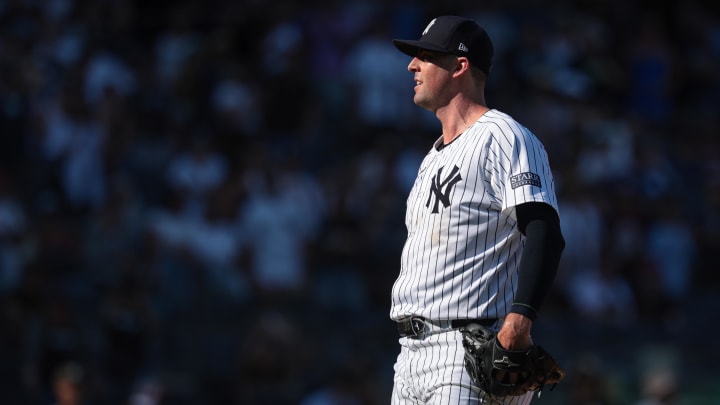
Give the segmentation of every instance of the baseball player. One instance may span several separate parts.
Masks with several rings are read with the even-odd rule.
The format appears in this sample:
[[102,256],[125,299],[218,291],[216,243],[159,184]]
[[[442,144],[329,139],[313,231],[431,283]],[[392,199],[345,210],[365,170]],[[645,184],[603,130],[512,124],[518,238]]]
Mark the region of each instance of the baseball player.
[[[491,69],[493,46],[487,32],[473,20],[455,16],[439,16],[428,23],[419,40],[392,40],[397,49],[412,57],[408,67],[415,82],[413,102],[417,105],[434,112],[441,124],[442,134],[433,144],[423,161],[407,201],[406,223],[407,239],[402,252],[400,273],[393,286],[390,316],[398,325],[401,349],[394,366],[393,404],[475,404],[488,403],[529,404],[533,394],[491,399],[472,383],[463,365],[463,348],[459,329],[472,321],[498,330],[497,342],[507,350],[523,350],[532,347],[531,328],[555,275],[564,244],[559,223],[553,180],[545,149],[536,136],[505,113],[487,107],[484,94],[486,80]],[[518,375],[504,375],[512,381]]]

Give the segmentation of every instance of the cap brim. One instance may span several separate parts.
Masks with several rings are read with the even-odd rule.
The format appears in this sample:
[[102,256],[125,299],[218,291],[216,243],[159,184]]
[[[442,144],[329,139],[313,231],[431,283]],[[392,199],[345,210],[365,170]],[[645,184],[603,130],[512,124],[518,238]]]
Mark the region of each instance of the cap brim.
[[417,56],[419,50],[426,50],[438,52],[447,53],[447,50],[429,43],[417,40],[405,40],[393,39],[392,41],[398,50],[407,55],[413,57]]

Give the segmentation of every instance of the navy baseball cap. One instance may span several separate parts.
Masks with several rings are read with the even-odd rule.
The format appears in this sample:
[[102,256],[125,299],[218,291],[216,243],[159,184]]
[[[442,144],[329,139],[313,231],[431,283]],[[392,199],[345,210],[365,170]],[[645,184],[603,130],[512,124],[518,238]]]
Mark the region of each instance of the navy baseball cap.
[[393,44],[402,52],[412,57],[416,56],[421,49],[467,57],[470,62],[489,75],[494,49],[491,39],[485,30],[472,19],[456,16],[439,16],[431,21],[424,30],[419,40],[407,40],[393,39]]

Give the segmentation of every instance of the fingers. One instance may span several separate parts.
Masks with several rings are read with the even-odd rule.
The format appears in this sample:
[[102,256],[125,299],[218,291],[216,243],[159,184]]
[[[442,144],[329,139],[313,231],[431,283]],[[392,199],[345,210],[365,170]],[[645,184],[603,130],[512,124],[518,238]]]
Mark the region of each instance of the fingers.
[[500,383],[505,384],[516,384],[519,378],[518,373],[510,372],[503,370],[497,370],[495,376],[495,380]]
[[497,370],[494,377],[496,381],[505,384],[516,384],[525,381],[529,378],[530,372],[524,371],[519,373],[513,372],[508,372],[504,370]]

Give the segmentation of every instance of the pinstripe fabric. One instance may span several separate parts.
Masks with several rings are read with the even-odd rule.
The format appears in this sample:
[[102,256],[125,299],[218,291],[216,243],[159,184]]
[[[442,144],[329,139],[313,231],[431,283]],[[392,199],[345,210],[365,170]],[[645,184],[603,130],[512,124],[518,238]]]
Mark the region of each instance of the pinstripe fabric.
[[407,201],[406,224],[408,235],[402,252],[400,273],[393,286],[390,316],[395,320],[415,315],[435,320],[470,318],[503,318],[512,303],[517,283],[517,269],[523,245],[522,235],[517,231],[514,206],[530,201],[545,202],[557,208],[553,181],[545,148],[532,133],[506,114],[491,109],[459,137],[439,151],[434,146],[425,157]]
[[[433,320],[476,318],[504,318],[512,304],[518,280],[517,271],[524,241],[517,228],[514,206],[528,202],[545,202],[557,209],[553,180],[544,146],[534,135],[508,115],[496,110],[490,110],[453,142],[438,150],[439,139],[423,160],[407,201],[406,224],[408,235],[402,252],[400,273],[393,286],[390,317],[397,320],[412,316],[420,316]],[[501,400],[483,399],[477,389],[472,387],[463,364],[464,350],[457,330],[415,338],[400,338],[401,351],[396,361],[392,404],[501,404],[528,405],[533,394]]]
[[395,366],[394,388],[391,401],[391,405],[407,405],[414,404],[437,405],[473,405],[478,404],[495,405],[499,404],[508,405],[529,405],[535,393],[529,393],[523,396],[491,399],[483,398],[484,394],[472,385],[469,377],[465,371],[463,362],[464,350],[462,346],[460,332],[455,330],[446,333],[436,334],[423,339],[400,338],[401,351]]

